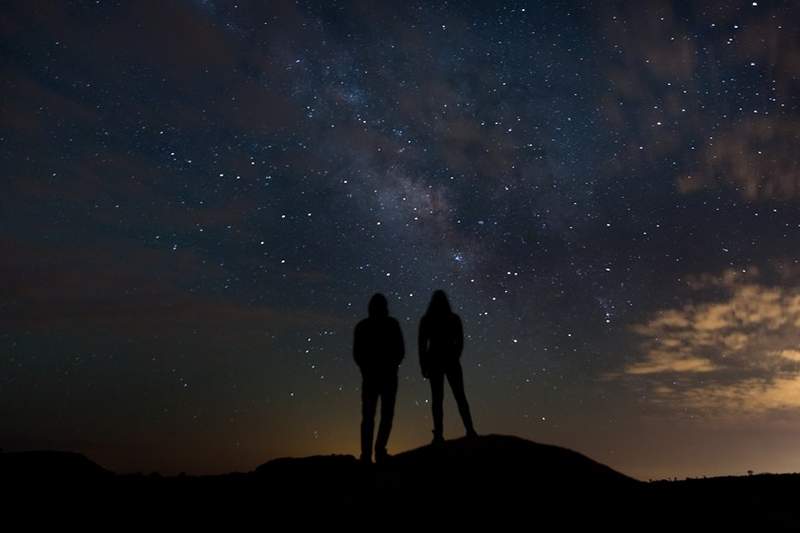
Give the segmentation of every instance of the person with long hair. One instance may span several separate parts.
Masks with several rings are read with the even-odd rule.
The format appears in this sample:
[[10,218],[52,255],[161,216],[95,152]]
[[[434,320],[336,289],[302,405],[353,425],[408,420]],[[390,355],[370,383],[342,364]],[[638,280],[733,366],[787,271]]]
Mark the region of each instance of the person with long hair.
[[444,378],[446,377],[456,401],[468,438],[476,435],[464,388],[463,373],[460,360],[463,349],[463,328],[460,316],[452,311],[444,290],[436,290],[433,294],[426,312],[420,321],[418,341],[420,363],[423,377],[430,381],[432,395],[433,435],[433,444],[443,443],[443,410]]

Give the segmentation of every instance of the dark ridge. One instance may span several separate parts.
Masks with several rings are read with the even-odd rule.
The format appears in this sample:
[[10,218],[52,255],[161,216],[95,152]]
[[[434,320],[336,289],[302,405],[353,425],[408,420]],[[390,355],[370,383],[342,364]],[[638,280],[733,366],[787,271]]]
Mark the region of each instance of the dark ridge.
[[464,438],[445,442],[442,446],[428,446],[398,454],[387,463],[387,467],[399,472],[407,472],[415,469],[427,472],[434,472],[438,469],[453,471],[461,470],[473,474],[506,479],[523,478],[537,479],[541,482],[573,484],[577,482],[595,484],[633,485],[640,482],[578,453],[561,447],[536,443],[513,436],[488,435],[475,438]]
[[285,487],[305,486],[315,490],[337,484],[353,484],[363,486],[378,485],[384,490],[425,490],[425,486],[447,487],[448,491],[460,491],[462,487],[493,486],[502,483],[507,486],[535,480],[538,485],[545,484],[550,488],[569,486],[594,487],[601,486],[626,487],[638,485],[638,481],[573,451],[556,446],[540,444],[512,436],[489,435],[445,441],[441,444],[425,446],[392,456],[382,464],[362,465],[352,456],[339,455],[276,459],[256,468],[255,474]]
[[12,480],[62,482],[79,482],[108,480],[114,477],[114,473],[105,469],[82,455],[74,452],[41,450],[37,451],[11,452],[0,453],[0,472],[4,480]]
[[169,516],[174,518],[202,520],[204,516],[263,518],[299,523],[361,519],[377,527],[405,524],[469,527],[481,524],[496,528],[520,524],[547,530],[602,528],[636,531],[694,529],[800,530],[800,512],[795,500],[800,491],[800,475],[790,474],[640,482],[574,451],[510,436],[491,435],[457,439],[400,453],[379,464],[363,464],[349,454],[275,459],[249,472],[210,476],[115,475],[75,452],[24,452],[0,454],[0,475],[5,487],[14,487],[6,501],[8,509],[35,514],[46,508],[56,516],[69,513],[82,518],[95,516]]

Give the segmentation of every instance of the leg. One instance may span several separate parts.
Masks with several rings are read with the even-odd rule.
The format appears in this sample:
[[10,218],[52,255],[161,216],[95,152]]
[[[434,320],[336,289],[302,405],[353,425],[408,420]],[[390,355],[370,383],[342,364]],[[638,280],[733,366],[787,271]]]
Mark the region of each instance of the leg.
[[375,448],[375,454],[376,460],[386,457],[386,448],[391,430],[392,426],[398,382],[396,375],[390,377],[382,384],[381,397],[381,418]]
[[374,428],[374,420],[377,403],[377,393],[375,385],[363,379],[362,384],[362,411],[361,434],[361,460],[367,462],[371,462],[372,454],[372,447]]
[[431,403],[434,429],[433,428],[434,439],[434,443],[443,439],[443,405],[444,383],[444,374],[439,371],[429,373],[429,380],[431,385],[432,397]]
[[469,406],[465,395],[463,379],[463,374],[460,362],[456,362],[447,369],[447,377],[461,416],[466,432],[468,436],[474,436],[475,434]]

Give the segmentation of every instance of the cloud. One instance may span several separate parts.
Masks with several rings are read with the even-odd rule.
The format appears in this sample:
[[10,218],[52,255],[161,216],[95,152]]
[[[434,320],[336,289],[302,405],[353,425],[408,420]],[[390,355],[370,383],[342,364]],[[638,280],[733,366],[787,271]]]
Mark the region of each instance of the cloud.
[[[33,244],[15,239],[0,239],[0,253],[9,258],[0,269],[0,326],[49,334],[55,331],[101,331],[122,336],[163,332],[173,334],[177,328],[194,329],[220,336],[246,331],[288,331],[310,324],[332,328],[349,326],[349,322],[335,316],[310,310],[299,305],[278,308],[267,299],[262,303],[225,295],[216,295],[194,290],[198,280],[222,280],[229,276],[222,266],[206,261],[190,249],[159,249],[127,243],[95,243],[78,246]],[[303,283],[327,284],[330,280],[322,273],[303,273]],[[228,324],[233,333],[219,332],[218,324]]]
[[648,320],[630,327],[640,338],[640,354],[636,361],[630,362],[616,378],[642,380],[656,403],[711,414],[741,413],[756,414],[776,410],[800,408],[800,286],[785,279],[785,271],[777,277],[782,283],[768,283],[768,274],[777,268],[773,266],[766,270],[753,267],[739,271],[728,269],[716,274],[704,274],[688,277],[688,304],[675,308],[662,309]]
[[[798,18],[797,7],[791,4],[754,6],[745,10],[716,7],[713,11],[702,5],[678,7],[666,2],[658,3],[641,2],[601,7],[598,17],[604,27],[603,34],[613,51],[601,65],[610,87],[600,99],[600,107],[611,129],[628,133],[619,149],[626,157],[610,163],[611,170],[620,172],[629,170],[629,161],[659,166],[668,158],[676,169],[675,184],[679,192],[689,194],[708,189],[732,188],[748,200],[794,200],[800,196],[800,166],[793,154],[800,118],[786,106],[800,87],[800,46],[784,22]],[[698,33],[690,21],[703,21],[707,30]],[[763,91],[752,91],[753,83],[769,84]]]
[[762,414],[768,411],[793,409],[800,409],[800,373],[783,377],[778,377],[772,380],[754,379],[748,379],[729,384],[714,384],[682,392],[684,403],[696,409],[720,413],[739,412],[745,415]]
[[689,174],[678,178],[678,189],[687,194],[701,189],[723,186],[734,187],[744,197],[750,200],[772,199],[787,200],[800,198],[800,164],[795,156],[796,136],[800,123],[797,119],[785,117],[749,117],[743,121],[731,126],[708,141],[696,166]]
[[705,273],[697,275],[691,274],[687,276],[687,285],[692,289],[697,290],[706,289],[712,287],[722,287],[731,288],[741,283],[746,280],[755,280],[760,274],[760,269],[757,267],[751,267],[746,269],[737,269],[729,268],[724,270],[718,274],[713,274]]
[[611,51],[600,65],[608,82],[608,91],[600,97],[600,108],[611,129],[625,134],[624,138],[631,139],[618,148],[624,152],[624,157],[611,159],[610,165],[620,165],[615,171],[629,171],[624,161],[655,163],[668,156],[679,161],[685,159],[685,141],[703,128],[703,116],[687,96],[698,94],[697,86],[698,70],[703,68],[698,51],[701,42],[692,36],[687,25],[674,7],[665,2],[657,6],[644,2],[602,7],[597,15],[602,29],[603,39],[609,43]]
[[90,106],[79,102],[73,97],[61,93],[36,80],[33,76],[19,68],[11,67],[0,68],[0,74],[4,81],[4,97],[0,103],[0,111],[4,118],[4,128],[13,133],[12,138],[23,146],[27,143],[45,143],[54,125],[63,123],[81,126],[96,124],[99,117],[97,111]]
[[800,350],[796,349],[783,349],[777,354],[780,356],[787,359],[800,362]]
[[709,359],[691,356],[686,354],[654,350],[648,353],[648,360],[644,362],[633,364],[627,367],[626,372],[633,375],[640,374],[648,374],[666,372],[709,372],[717,369]]

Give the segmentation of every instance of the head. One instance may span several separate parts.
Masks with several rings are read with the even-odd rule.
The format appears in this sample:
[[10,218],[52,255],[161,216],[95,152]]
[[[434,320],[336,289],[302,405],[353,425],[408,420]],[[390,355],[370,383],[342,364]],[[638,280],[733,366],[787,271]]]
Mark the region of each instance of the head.
[[427,315],[436,316],[446,315],[452,313],[451,308],[445,292],[442,290],[436,290],[433,294],[427,310]]
[[375,293],[371,298],[369,302],[368,309],[368,313],[369,317],[384,317],[388,316],[388,302],[386,298],[383,294],[379,293]]

